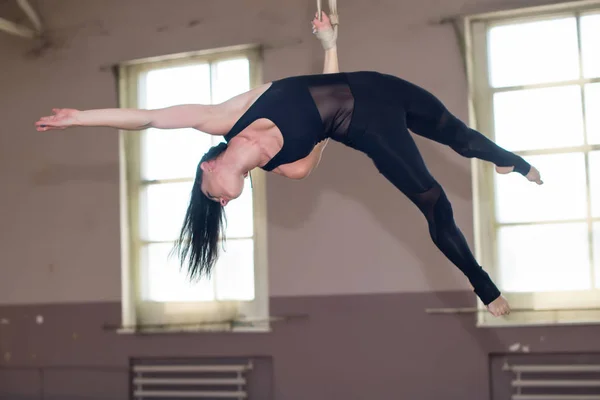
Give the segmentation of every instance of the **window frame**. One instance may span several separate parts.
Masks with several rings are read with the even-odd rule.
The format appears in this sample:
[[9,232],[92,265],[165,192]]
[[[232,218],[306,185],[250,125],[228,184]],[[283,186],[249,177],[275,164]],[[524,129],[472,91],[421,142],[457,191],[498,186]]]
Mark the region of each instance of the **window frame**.
[[[600,1],[596,0],[575,2],[474,15],[462,18],[465,35],[467,77],[469,89],[469,113],[471,126],[494,139],[493,95],[496,90],[490,86],[488,78],[489,67],[488,62],[487,34],[489,27],[525,21],[536,21],[568,15],[580,16],[595,11],[600,11]],[[554,292],[503,293],[513,309],[517,311],[501,318],[495,318],[488,313],[482,302],[478,301],[477,326],[488,327],[569,324],[591,324],[600,323],[600,288],[591,290]],[[498,254],[497,229],[495,218],[494,165],[473,158],[472,163],[473,204],[475,243],[475,255],[493,279],[498,277],[497,258]],[[600,145],[588,145],[586,133],[585,145],[579,150],[585,154],[586,166],[586,177],[588,192],[588,222],[590,245],[593,247],[590,209],[591,203],[589,190],[590,186],[589,151],[600,150]],[[514,89],[553,87],[566,83],[555,82],[548,84],[524,85],[513,87]],[[540,154],[557,154],[570,148],[562,148],[549,151],[517,152],[521,155]],[[582,76],[578,80],[568,82],[581,84],[582,88],[588,82],[600,82],[600,78],[587,79]],[[580,64],[580,72],[583,67],[581,61],[581,27],[578,19],[577,23]],[[583,103],[583,120],[586,118],[585,103]],[[594,254],[592,260],[597,259],[600,254]],[[592,263],[592,280],[595,267]],[[582,92],[582,101],[586,95]]]
[[[119,131],[120,187],[122,298],[122,333],[151,332],[188,332],[219,331],[242,332],[270,332],[269,318],[267,260],[266,172],[256,169],[251,172],[253,209],[254,276],[255,298],[251,301],[171,302],[143,301],[140,294],[141,284],[140,277],[142,241],[139,232],[139,217],[141,189],[149,183],[143,182],[141,174],[141,144],[143,131]],[[119,108],[138,108],[138,77],[143,73],[153,69],[227,60],[232,58],[247,57],[250,64],[250,90],[262,84],[262,52],[260,46],[246,45],[212,50],[193,52],[135,60],[118,65],[119,97]]]

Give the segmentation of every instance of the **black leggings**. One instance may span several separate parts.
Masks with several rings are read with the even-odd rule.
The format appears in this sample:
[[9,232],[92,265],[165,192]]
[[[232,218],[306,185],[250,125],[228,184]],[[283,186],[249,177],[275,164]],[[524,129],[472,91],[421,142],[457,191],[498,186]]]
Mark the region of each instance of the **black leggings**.
[[449,112],[438,99],[423,89],[404,83],[401,91],[406,102],[396,102],[380,103],[377,107],[377,118],[370,118],[363,131],[354,137],[351,146],[363,152],[370,157],[381,174],[408,197],[421,211],[427,219],[431,239],[444,255],[464,273],[472,285],[477,296],[487,305],[499,296],[500,292],[489,276],[476,261],[462,233],[455,223],[452,207],[443,189],[429,172],[409,131],[448,146],[464,157],[474,157],[491,162],[499,166],[514,166],[516,172],[526,175],[531,167],[522,158],[501,148],[480,133],[468,127]]

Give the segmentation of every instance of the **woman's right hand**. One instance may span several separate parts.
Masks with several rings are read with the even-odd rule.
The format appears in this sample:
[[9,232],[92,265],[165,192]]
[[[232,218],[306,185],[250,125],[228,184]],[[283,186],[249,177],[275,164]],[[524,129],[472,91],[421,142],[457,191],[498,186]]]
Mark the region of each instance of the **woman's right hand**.
[[313,32],[316,36],[321,42],[322,46],[326,51],[332,49],[336,47],[337,35],[337,30],[334,30],[329,17],[322,11],[322,17],[320,22],[317,13],[312,21]]
[[328,16],[325,12],[321,11],[321,21],[319,18],[318,11],[315,15],[315,18],[311,21],[312,25],[313,33],[317,35],[317,32],[332,29],[332,25],[330,20]]
[[78,125],[77,116],[80,110],[70,109],[52,109],[54,115],[42,117],[35,123],[37,131],[41,132],[49,130],[61,130]]

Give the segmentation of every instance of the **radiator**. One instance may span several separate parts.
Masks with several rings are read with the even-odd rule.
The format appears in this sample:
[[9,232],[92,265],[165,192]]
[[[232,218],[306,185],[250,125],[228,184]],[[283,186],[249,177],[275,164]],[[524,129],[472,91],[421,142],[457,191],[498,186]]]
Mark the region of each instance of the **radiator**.
[[533,365],[513,365],[505,364],[503,370],[514,373],[514,378],[511,383],[516,393],[512,395],[512,400],[600,400],[600,365],[591,364]]
[[144,360],[143,364],[133,363],[131,369],[131,379],[133,399],[151,399],[155,400],[166,399],[244,399],[248,398],[247,389],[247,372],[252,369],[252,363],[224,364],[212,364],[199,361],[188,360],[179,363]]

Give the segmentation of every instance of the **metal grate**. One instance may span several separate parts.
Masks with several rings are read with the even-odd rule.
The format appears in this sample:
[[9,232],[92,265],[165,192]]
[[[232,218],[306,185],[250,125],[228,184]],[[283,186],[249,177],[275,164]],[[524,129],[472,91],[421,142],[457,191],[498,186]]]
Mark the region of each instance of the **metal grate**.
[[252,363],[221,364],[204,362],[200,360],[182,360],[168,362],[163,360],[145,360],[134,362],[131,368],[132,376],[132,387],[133,399],[151,399],[155,400],[178,399],[247,399],[248,395],[246,390],[247,382],[247,372],[252,369]]
[[600,364],[585,364],[529,365],[514,365],[504,364],[503,370],[512,372],[514,376],[511,385],[516,393],[512,395],[512,400],[600,400]]

